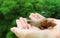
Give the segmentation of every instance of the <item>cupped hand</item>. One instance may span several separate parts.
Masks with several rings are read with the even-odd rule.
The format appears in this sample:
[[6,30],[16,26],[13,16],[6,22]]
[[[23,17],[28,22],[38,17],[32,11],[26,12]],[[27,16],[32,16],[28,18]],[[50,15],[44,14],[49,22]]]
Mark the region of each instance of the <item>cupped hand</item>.
[[10,30],[14,33],[15,33],[16,36],[20,38],[25,38],[26,35],[29,31],[34,30],[38,30],[36,31],[41,30],[39,28],[32,26],[29,24],[27,22],[26,18],[22,18],[21,16],[21,18],[16,20],[17,26],[17,27],[10,28],[12,29]]
[[[34,21],[39,22],[40,19],[45,17],[43,17],[43,16],[37,13],[31,13],[29,17],[30,19]],[[57,25],[52,29],[60,29],[60,20],[58,19],[51,18],[47,18],[48,20],[55,23]]]
[[[55,38],[60,38],[60,20],[59,19],[49,18],[48,19],[48,20],[55,23],[57,25],[55,26],[51,29],[47,29],[43,31],[50,30],[50,32],[53,34],[50,34],[55,36]],[[38,22],[41,18],[41,17],[45,18],[43,16],[37,13],[33,14],[35,13],[31,13],[29,17],[32,19],[30,20],[37,21]],[[50,27],[49,26],[49,28],[50,28]]]
[[[56,38],[60,38],[60,20],[51,18],[48,18],[48,20],[55,22],[57,24],[53,29],[49,30],[50,29],[40,30],[39,28],[32,26],[29,24],[27,22],[26,18],[21,18],[16,20],[17,26],[17,27],[10,28],[12,29],[10,30],[14,33],[15,33],[16,36],[20,38]],[[36,20],[37,22],[37,19],[40,19],[40,15],[38,13],[36,17],[36,14],[32,14],[31,16],[30,14],[30,18],[35,21]],[[35,17],[34,18],[34,16],[35,16]],[[45,36],[46,36],[47,37],[45,37]]]

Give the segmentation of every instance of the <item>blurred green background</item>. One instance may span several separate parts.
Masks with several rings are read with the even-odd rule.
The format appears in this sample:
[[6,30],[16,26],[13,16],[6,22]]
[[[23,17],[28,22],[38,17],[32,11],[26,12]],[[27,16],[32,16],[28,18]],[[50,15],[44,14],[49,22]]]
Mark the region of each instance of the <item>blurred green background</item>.
[[27,17],[31,14],[29,13],[36,13],[37,12],[48,18],[49,17],[60,19],[60,0],[0,0],[0,38],[17,38],[10,30],[11,27],[16,26],[16,21],[15,23],[16,19],[20,18],[18,17],[22,17],[29,18]]

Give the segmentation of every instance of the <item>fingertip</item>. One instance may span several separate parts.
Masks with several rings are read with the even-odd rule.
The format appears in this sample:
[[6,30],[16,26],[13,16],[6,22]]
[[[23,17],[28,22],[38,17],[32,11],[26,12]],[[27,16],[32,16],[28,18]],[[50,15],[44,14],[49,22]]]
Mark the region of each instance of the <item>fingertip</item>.
[[33,19],[35,14],[31,13],[32,14],[28,17],[31,19]]
[[20,30],[16,27],[14,27],[10,29],[17,37],[20,37]]
[[18,18],[20,19],[24,18],[22,17]]
[[12,32],[15,32],[16,28],[17,27],[14,27],[10,29]]
[[16,21],[17,25],[21,24],[20,23],[20,20],[18,18]]
[[26,20],[26,18],[20,17],[20,20]]
[[16,27],[14,27],[10,29],[13,33],[18,34],[20,33],[20,30]]
[[19,19],[17,19],[16,22],[19,22]]

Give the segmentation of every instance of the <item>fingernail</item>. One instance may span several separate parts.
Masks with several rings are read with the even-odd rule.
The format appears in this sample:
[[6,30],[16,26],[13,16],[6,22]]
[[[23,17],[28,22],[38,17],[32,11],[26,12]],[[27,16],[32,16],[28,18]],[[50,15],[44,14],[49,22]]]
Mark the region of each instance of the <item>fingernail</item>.
[[16,28],[14,27],[12,28],[11,29],[12,32],[16,32]]
[[20,17],[21,20],[23,17]]
[[13,32],[14,32],[14,28],[9,29]]
[[19,21],[17,18],[16,22]]
[[17,18],[16,23],[20,21],[18,20]]

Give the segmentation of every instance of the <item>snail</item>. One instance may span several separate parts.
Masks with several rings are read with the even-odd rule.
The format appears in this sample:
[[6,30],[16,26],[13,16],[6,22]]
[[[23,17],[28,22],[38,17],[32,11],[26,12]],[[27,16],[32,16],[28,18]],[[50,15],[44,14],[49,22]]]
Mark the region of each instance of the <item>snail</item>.
[[49,19],[43,16],[41,16],[40,20],[36,21],[28,20],[27,23],[28,23],[41,29],[46,29],[50,27],[52,28],[57,25],[55,24],[57,23],[52,22],[54,21],[47,20]]

